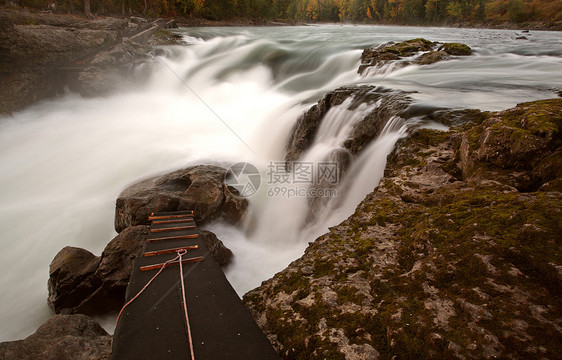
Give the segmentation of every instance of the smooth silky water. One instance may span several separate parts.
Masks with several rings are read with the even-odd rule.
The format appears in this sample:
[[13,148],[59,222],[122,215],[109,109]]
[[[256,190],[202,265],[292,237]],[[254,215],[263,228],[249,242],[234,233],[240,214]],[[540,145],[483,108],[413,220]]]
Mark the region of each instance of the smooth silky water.
[[[128,185],[145,177],[194,164],[218,164],[226,167],[237,161],[251,162],[262,171],[262,187],[251,199],[251,209],[243,225],[235,227],[219,222],[205,226],[216,233],[235,254],[235,259],[225,272],[237,292],[242,295],[279,271],[302,254],[308,243],[351,214],[358,203],[377,185],[385,166],[386,157],[416,119],[393,118],[379,137],[354,162],[338,187],[337,198],[326,201],[311,223],[305,224],[309,201],[304,197],[268,196],[267,178],[268,164],[283,161],[287,138],[298,117],[327,92],[343,85],[368,84],[409,91],[417,102],[429,106],[502,110],[521,102],[554,97],[562,83],[562,37],[560,32],[530,32],[528,41],[516,39],[516,31],[433,28],[325,25],[321,26],[261,28],[213,28],[179,29],[187,45],[164,47],[165,55],[148,61],[142,67],[152,75],[148,81],[134,88],[125,88],[109,97],[85,99],[73,93],[31,106],[0,120],[0,258],[0,341],[19,339],[29,335],[52,314],[47,305],[48,267],[54,256],[65,246],[83,247],[98,255],[116,234],[113,228],[114,205],[118,194]],[[475,55],[426,66],[409,66],[399,69],[383,68],[362,77],[356,73],[362,49],[375,44],[421,37],[434,41],[467,43],[476,51]],[[343,106],[333,108],[326,118],[332,124],[303,157],[308,161],[321,161],[342,144],[357,117]],[[378,104],[368,104],[355,111],[367,111]]]

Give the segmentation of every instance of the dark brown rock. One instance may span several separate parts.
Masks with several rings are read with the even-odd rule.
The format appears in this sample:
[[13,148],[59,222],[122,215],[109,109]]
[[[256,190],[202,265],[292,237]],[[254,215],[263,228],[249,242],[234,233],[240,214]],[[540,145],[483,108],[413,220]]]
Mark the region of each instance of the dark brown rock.
[[231,263],[233,255],[232,251],[226,247],[225,247],[223,242],[217,238],[217,237],[213,232],[201,229],[199,231],[200,235],[204,240],[206,245],[214,260],[222,267],[226,267]]
[[130,186],[121,193],[116,203],[115,228],[119,232],[127,227],[142,224],[148,224],[148,216],[153,212],[160,212],[182,210],[193,210],[195,214],[194,220],[200,225],[206,222],[222,217],[231,222],[235,223],[245,214],[248,204],[247,200],[231,193],[224,185],[225,169],[216,166],[206,165],[200,165],[176,171],[144,180]]
[[69,312],[75,307],[98,286],[99,281],[92,281],[92,277],[100,263],[100,259],[88,251],[80,248],[72,247],[65,247],[54,258],[50,265],[48,288],[49,293],[48,302],[50,306],[54,309],[56,313]]
[[132,270],[132,264],[134,259],[142,255],[144,251],[144,245],[148,236],[148,228],[145,226],[134,226],[126,229],[109,242],[102,254],[99,265],[92,277],[96,281],[101,282],[97,288],[77,306],[73,312],[92,315],[106,313],[119,310],[123,305],[125,298],[126,289],[128,285]]
[[125,292],[131,273],[132,260],[143,253],[144,246],[148,233],[146,226],[134,226],[126,229],[113,239],[104,250],[100,258],[85,250],[77,248],[66,247],[57,254],[50,266],[49,291],[48,303],[57,313],[82,313],[90,315],[103,314],[120,309],[124,302]]
[[444,51],[432,51],[423,54],[415,60],[415,63],[421,65],[427,65],[435,63],[444,60],[448,59],[450,57],[449,54]]
[[56,95],[59,88],[61,79],[53,69],[63,64],[76,60],[104,47],[120,38],[124,32],[127,22],[120,19],[107,18],[90,21],[78,17],[31,13],[6,9],[0,9],[0,23],[6,23],[9,30],[0,31],[0,80],[3,84],[0,88],[0,113],[13,111],[40,99]]
[[[531,178],[534,184],[544,184],[548,183],[557,179],[562,179],[562,151],[557,151],[552,154],[546,157],[532,170],[531,174]],[[558,187],[557,191],[561,191],[562,193],[562,188]],[[554,190],[551,185],[550,192]],[[558,186],[561,184],[557,182]]]
[[0,358],[6,360],[33,360],[37,359],[62,360],[109,360],[111,356],[111,338],[101,326],[85,315],[56,315],[45,323],[32,335],[23,340],[0,343]]
[[53,97],[60,93],[67,87],[86,96],[97,96],[116,90],[124,84],[137,84],[147,79],[148,71],[135,72],[135,77],[129,76],[130,67],[146,60],[152,50],[152,45],[178,43],[178,39],[167,35],[163,30],[150,42],[149,47],[127,40],[139,26],[129,27],[126,19],[106,17],[88,19],[78,16],[38,13],[0,8],[0,83],[0,113],[10,113],[43,98]]

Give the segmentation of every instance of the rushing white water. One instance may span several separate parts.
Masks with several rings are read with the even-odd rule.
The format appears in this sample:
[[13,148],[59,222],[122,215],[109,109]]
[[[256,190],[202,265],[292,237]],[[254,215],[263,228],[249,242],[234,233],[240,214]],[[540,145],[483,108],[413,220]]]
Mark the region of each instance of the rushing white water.
[[[418,102],[433,106],[472,107],[488,110],[508,108],[519,102],[552,97],[562,82],[562,35],[554,32],[531,32],[529,41],[516,40],[514,31],[336,25],[280,28],[229,28],[181,29],[189,45],[164,48],[167,55],[151,62],[152,76],[147,84],[105,98],[85,99],[73,94],[37,104],[0,120],[0,262],[3,266],[0,281],[0,341],[16,339],[29,335],[52,314],[46,304],[49,263],[60,249],[68,245],[86,248],[98,255],[113,236],[113,212],[116,197],[128,184],[157,173],[199,163],[229,164],[239,161],[249,161],[261,169],[265,183],[270,164],[283,161],[287,137],[298,116],[325,93],[343,85],[364,83],[411,91]],[[235,260],[226,273],[240,295],[251,289],[301,255],[307,243],[350,214],[362,198],[376,186],[384,169],[386,156],[411,123],[396,117],[355,162],[337,188],[347,196],[327,202],[325,213],[319,215],[317,223],[303,231],[302,225],[308,210],[307,197],[269,196],[265,184],[251,200],[251,212],[244,227],[237,229],[219,222],[208,226],[235,252]],[[433,40],[465,42],[476,50],[476,55],[426,66],[411,66],[361,77],[356,73],[362,48],[394,40],[403,40],[420,36]],[[325,158],[344,141],[351,124],[368,105],[349,112],[344,105],[332,110],[326,120],[325,133],[305,156],[306,161],[314,162]]]

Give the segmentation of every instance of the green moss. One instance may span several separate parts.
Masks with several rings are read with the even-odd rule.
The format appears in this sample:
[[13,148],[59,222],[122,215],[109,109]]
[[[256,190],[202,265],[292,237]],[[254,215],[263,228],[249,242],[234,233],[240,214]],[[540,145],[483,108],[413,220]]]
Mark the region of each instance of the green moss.
[[304,291],[308,293],[310,290],[310,285],[309,280],[305,277],[301,271],[296,271],[288,274],[284,273],[279,273],[279,279],[278,283],[273,290],[276,293],[284,291],[285,293],[290,294],[294,291]]
[[364,298],[365,300],[365,295],[361,294],[357,294],[357,289],[348,285],[344,285],[336,289],[336,292],[338,297],[337,302],[341,305],[347,302],[353,302],[351,303],[361,304]]
[[469,144],[469,148],[472,152],[476,150],[480,147],[481,143],[480,142],[481,136],[483,132],[483,127],[481,126],[476,126],[466,131],[465,134],[468,140]]
[[428,40],[421,38],[417,38],[404,41],[396,44],[390,45],[381,50],[384,52],[391,53],[406,57],[411,56],[416,53],[420,51],[426,51],[430,50],[434,45],[434,43]]
[[517,136],[521,136],[527,133],[520,130],[525,130],[534,135],[538,136],[542,136],[546,133],[552,132],[559,133],[562,126],[562,99],[551,99],[520,104],[516,108],[500,113],[501,122],[492,125],[492,130],[504,126],[516,128],[522,132]]
[[434,130],[430,129],[420,129],[413,133],[409,139],[409,140],[423,146],[425,148],[428,146],[437,146],[441,144],[447,140],[451,135],[451,133],[447,131]]
[[426,45],[433,45],[434,43],[426,39],[422,38],[414,38],[416,39],[412,39],[404,41],[406,43],[422,43]]
[[334,266],[333,262],[332,262],[328,260],[317,260],[314,265],[314,269],[313,273],[314,277],[318,278],[324,276],[328,275],[333,271],[335,266]]
[[400,195],[403,193],[403,189],[399,186],[391,179],[385,179],[384,182],[384,187],[389,194],[394,195]]
[[460,43],[446,43],[440,47],[440,50],[442,50],[446,52],[451,55],[463,56],[467,56],[472,54],[472,49],[467,45]]

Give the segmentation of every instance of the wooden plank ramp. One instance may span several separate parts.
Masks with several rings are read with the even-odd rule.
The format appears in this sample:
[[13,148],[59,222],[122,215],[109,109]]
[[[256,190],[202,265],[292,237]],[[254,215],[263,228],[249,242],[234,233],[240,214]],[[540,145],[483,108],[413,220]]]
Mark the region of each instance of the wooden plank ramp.
[[193,219],[193,212],[184,211],[151,214],[150,232],[145,247],[145,256],[135,259],[132,275],[126,292],[126,302],[131,301],[148,283],[166,262],[177,257],[177,249],[185,249],[182,266],[190,333],[184,312],[179,263],[169,263],[138,297],[123,308],[115,330],[112,347],[112,359],[142,359],[237,360],[278,360],[279,357],[246,308],[226,278],[222,270],[209,253],[204,241],[198,236],[198,231]]

